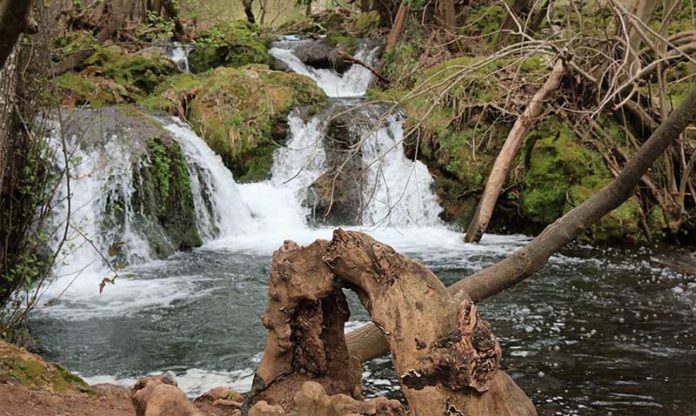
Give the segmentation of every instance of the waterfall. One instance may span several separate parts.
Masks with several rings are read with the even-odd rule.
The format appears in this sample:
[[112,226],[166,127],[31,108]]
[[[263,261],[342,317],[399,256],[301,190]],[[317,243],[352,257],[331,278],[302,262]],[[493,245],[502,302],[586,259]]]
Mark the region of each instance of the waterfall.
[[433,191],[434,181],[427,168],[422,162],[409,160],[404,154],[403,141],[403,120],[398,116],[389,116],[385,124],[371,133],[362,147],[363,160],[368,169],[368,185],[365,198],[368,202],[363,218],[363,224],[374,226],[385,224],[392,226],[431,226],[440,224],[439,215],[442,210]]
[[[362,158],[368,172],[363,198],[366,203],[362,217],[364,226],[427,226],[440,225],[439,215],[442,210],[433,191],[434,180],[422,162],[409,160],[404,153],[403,117],[398,114],[386,114],[387,109],[377,105],[365,105],[364,95],[374,75],[365,67],[355,64],[342,75],[328,69],[317,69],[306,65],[293,53],[303,46],[304,40],[285,40],[274,43],[270,53],[295,72],[311,77],[331,97],[338,98],[337,103],[348,108],[356,115],[349,128],[360,137]],[[274,158],[274,176],[280,174],[285,178],[301,171],[305,163],[315,166],[324,153],[313,153],[322,131],[292,130],[292,141],[305,139],[306,153],[283,151],[283,157]],[[361,45],[354,56],[373,65],[379,49]],[[303,175],[298,181],[300,186],[305,188],[311,184],[307,177],[316,179],[317,175]],[[304,139],[295,137],[298,134],[306,135]],[[316,169],[309,171],[316,173]]]
[[[359,65],[352,65],[348,71],[341,75],[330,69],[320,69],[311,67],[302,63],[293,52],[307,41],[303,40],[292,41],[286,40],[281,42],[275,42],[269,52],[274,57],[283,63],[294,72],[311,77],[329,97],[341,98],[360,97],[364,96],[373,76],[369,70]],[[356,58],[368,63],[373,61],[377,55],[378,49],[363,45],[358,50],[355,55]]]
[[[366,105],[363,97],[373,75],[362,66],[354,65],[341,75],[330,70],[309,68],[293,56],[293,51],[300,42],[287,41],[274,44],[271,53],[295,71],[311,77],[330,95],[336,97],[326,109],[310,117],[303,117],[301,111],[295,110],[288,117],[288,142],[274,152],[270,179],[259,183],[238,184],[222,161],[190,127],[177,120],[155,119],[181,147],[187,166],[195,215],[195,224],[191,224],[209,247],[273,249],[287,237],[302,242],[326,236],[330,229],[314,229],[308,223],[311,211],[306,202],[309,189],[328,167],[324,138],[334,111],[355,111],[348,128],[359,144],[364,176],[362,225],[374,230],[387,227],[424,227],[442,226],[438,216],[441,210],[433,190],[433,179],[421,162],[408,159],[403,152],[403,117],[377,105]],[[133,196],[137,189],[142,189],[141,178],[134,174],[135,167],[151,161],[143,157],[143,150],[129,125],[120,129],[92,130],[93,137],[70,136],[72,204],[71,222],[73,226],[66,247],[56,266],[56,276],[67,276],[67,285],[79,274],[87,274],[85,290],[93,292],[96,281],[111,274],[102,254],[118,251],[111,259],[129,266],[160,258],[152,244],[166,244],[166,236],[155,218],[149,218],[134,205]],[[58,228],[67,215],[66,192],[64,183],[55,203],[53,228]],[[362,46],[355,55],[368,62],[375,60],[377,50]],[[58,150],[60,131],[55,131],[51,142]],[[109,110],[106,119],[118,119],[117,110]],[[89,120],[94,116],[77,114],[76,120]],[[50,290],[54,295],[64,288],[64,284]],[[61,160],[56,160],[57,167],[62,168]]]
[[240,194],[231,172],[223,163],[219,155],[215,154],[202,139],[188,126],[179,121],[165,122],[163,126],[179,142],[186,157],[191,183],[192,194],[196,213],[198,229],[205,241],[252,231],[253,227],[252,214],[246,205],[242,203]]
[[[137,185],[134,181],[132,151],[117,135],[107,135],[102,146],[81,146],[77,135],[68,136],[67,151],[70,156],[69,165],[71,199],[69,208],[67,198],[67,183],[64,179],[54,199],[52,222],[50,228],[54,236],[52,247],[56,247],[63,235],[66,219],[70,217],[70,225],[65,243],[56,260],[57,275],[71,282],[81,274],[90,275],[108,276],[110,271],[100,254],[105,255],[114,250],[114,244],[128,248],[114,255],[113,262],[126,264],[139,263],[153,258],[146,236],[138,230],[142,229],[136,223],[137,214],[130,198]],[[48,142],[55,154],[55,164],[62,172],[65,168],[59,129],[56,123]]]
[[188,59],[188,54],[192,51],[192,47],[188,45],[183,45],[177,42],[172,45],[165,48],[167,54],[172,61],[176,64],[177,68],[180,72],[186,73],[190,72],[190,69]]

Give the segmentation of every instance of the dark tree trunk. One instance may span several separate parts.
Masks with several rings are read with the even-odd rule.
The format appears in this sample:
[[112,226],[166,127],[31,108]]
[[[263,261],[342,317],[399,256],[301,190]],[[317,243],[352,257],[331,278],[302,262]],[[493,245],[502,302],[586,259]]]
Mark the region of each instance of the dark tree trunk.
[[0,5],[0,70],[3,67],[8,57],[11,53],[19,37],[23,33],[35,33],[38,29],[36,24],[31,18],[32,0],[4,0]]
[[247,20],[250,24],[256,24],[256,20],[253,11],[253,0],[243,0],[243,4],[245,13]]

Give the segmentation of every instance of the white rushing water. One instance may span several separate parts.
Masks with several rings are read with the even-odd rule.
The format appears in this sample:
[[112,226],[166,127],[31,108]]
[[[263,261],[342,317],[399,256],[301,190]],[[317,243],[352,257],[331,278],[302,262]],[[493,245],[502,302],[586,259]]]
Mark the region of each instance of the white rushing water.
[[[297,48],[302,46],[303,40],[276,42],[268,52],[274,57],[282,62],[294,72],[313,78],[317,84],[329,97],[344,98],[360,97],[364,96],[373,78],[372,73],[367,69],[359,65],[353,65],[343,74],[339,74],[330,69],[314,68],[304,64],[293,52]],[[365,62],[372,62],[378,54],[378,48],[369,49],[365,45],[356,52],[355,57]]]
[[188,59],[188,54],[192,51],[192,47],[188,45],[183,45],[175,42],[172,46],[166,48],[166,52],[170,59],[176,64],[177,68],[180,72],[186,73],[190,72],[190,69]]

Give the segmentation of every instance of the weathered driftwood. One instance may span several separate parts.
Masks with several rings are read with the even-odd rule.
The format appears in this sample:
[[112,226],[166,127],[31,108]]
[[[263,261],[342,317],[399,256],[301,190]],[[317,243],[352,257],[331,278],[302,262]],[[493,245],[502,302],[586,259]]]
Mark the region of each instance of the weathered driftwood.
[[438,278],[424,266],[397,253],[390,247],[376,241],[364,233],[339,230],[335,231],[331,242],[319,240],[305,248],[288,241],[274,254],[269,289],[269,306],[262,320],[268,331],[267,345],[257,373],[248,404],[252,415],[312,414],[341,415],[379,414],[390,415],[403,414],[400,404],[385,399],[361,402],[359,362],[349,356],[342,326],[349,315],[342,287],[355,290],[377,326],[386,337],[396,371],[411,412],[420,416],[454,414],[497,415],[536,415],[531,402],[514,382],[497,367],[502,351],[487,322],[480,319],[472,302],[450,296]]
[[288,411],[295,408],[294,396],[306,380],[320,383],[329,395],[341,393],[357,398],[361,396],[361,367],[359,362],[349,357],[344,337],[344,324],[349,316],[348,306],[341,288],[336,284],[332,273],[322,260],[328,245],[327,241],[319,240],[306,247],[299,247],[293,242],[287,242],[273,254],[273,264],[269,284],[269,305],[262,318],[262,323],[268,330],[266,347],[252,387],[252,401],[265,401],[272,405],[279,405]]

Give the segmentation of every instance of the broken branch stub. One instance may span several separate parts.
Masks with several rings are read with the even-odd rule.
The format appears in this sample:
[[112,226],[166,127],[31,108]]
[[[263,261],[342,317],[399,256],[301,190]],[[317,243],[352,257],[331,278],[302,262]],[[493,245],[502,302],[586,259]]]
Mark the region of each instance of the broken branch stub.
[[305,248],[288,241],[273,254],[273,262],[269,284],[269,305],[262,318],[262,323],[268,329],[266,347],[252,386],[252,402],[265,401],[272,405],[279,405],[288,411],[295,407],[294,396],[305,381],[316,381],[331,395],[340,393],[359,398],[361,393],[361,365],[349,356],[344,337],[344,324],[350,315],[344,294],[335,282],[332,274],[321,259],[328,245],[328,241],[318,240]]
[[412,413],[420,415],[466,414],[487,415],[537,415],[533,404],[512,380],[497,368],[501,354],[500,348],[487,323],[478,317],[475,306],[468,299],[458,299],[449,295],[440,280],[423,265],[397,253],[389,246],[379,243],[366,234],[337,229],[323,259],[337,277],[355,289],[374,322],[385,335],[396,371],[400,378],[403,391]]

